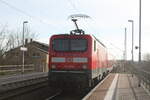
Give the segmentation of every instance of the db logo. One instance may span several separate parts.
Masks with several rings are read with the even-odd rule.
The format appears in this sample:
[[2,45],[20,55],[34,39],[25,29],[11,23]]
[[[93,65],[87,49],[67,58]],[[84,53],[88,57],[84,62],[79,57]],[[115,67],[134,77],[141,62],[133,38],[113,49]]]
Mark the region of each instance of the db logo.
[[73,58],[66,58],[66,62],[73,62]]

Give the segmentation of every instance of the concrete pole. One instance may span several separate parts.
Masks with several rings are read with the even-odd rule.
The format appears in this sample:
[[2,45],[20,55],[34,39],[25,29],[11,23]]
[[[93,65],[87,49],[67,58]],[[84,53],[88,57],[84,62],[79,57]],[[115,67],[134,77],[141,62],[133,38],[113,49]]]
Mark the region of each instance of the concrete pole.
[[129,20],[127,21],[132,23],[132,49],[131,54],[132,52],[132,63],[134,60],[134,21],[133,20]]
[[[25,23],[29,23],[26,21],[24,21],[23,24],[23,38],[22,36],[23,40],[22,38],[23,47],[24,49],[24,37],[25,27]],[[24,51],[23,49],[23,53],[22,64],[22,75],[24,72],[24,63],[25,59],[24,55]]]
[[125,27],[125,34],[124,47],[125,52],[124,57],[125,62],[127,59],[127,45],[126,47],[127,43],[127,29]]
[[132,62],[134,62],[134,20],[132,23]]
[[126,48],[127,42],[127,29],[125,27],[125,34],[124,47],[124,66],[123,70],[125,73],[125,69],[127,57],[127,46]]
[[141,0],[139,0],[139,64],[141,61]]

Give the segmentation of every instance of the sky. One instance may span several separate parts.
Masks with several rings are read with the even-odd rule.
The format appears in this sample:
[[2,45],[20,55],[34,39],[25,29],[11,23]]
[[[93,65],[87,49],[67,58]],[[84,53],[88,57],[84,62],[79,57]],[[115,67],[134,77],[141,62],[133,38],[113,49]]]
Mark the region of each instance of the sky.
[[[128,22],[129,19],[134,20],[134,42],[135,46],[138,46],[139,22],[139,0],[0,0],[0,24],[3,25],[7,24],[10,29],[15,29],[19,28],[22,29],[22,25],[23,21],[28,21],[27,27],[30,27],[31,31],[35,32],[38,36],[37,40],[41,42],[48,43],[50,36],[54,34],[60,34],[69,33],[69,31],[75,28],[74,25],[68,18],[71,14],[85,14],[91,17],[90,19],[80,19],[78,22],[80,28],[84,29],[87,34],[93,34],[101,41],[107,46],[108,50],[115,58],[119,59],[123,59],[124,43],[124,36],[125,26],[127,29],[127,57],[130,61],[131,57],[131,44],[132,28],[131,23]],[[142,0],[142,56],[147,53],[150,53],[150,45],[149,47],[150,39],[150,12],[149,13],[150,5],[150,0]],[[134,55],[135,55],[134,59],[138,61],[138,50],[133,50],[135,51]]]

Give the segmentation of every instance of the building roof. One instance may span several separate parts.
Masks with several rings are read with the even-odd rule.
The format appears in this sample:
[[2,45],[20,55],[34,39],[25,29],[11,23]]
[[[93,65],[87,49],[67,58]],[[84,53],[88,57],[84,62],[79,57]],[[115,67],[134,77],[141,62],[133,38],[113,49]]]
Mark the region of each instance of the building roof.
[[[41,51],[45,53],[48,53],[48,48],[49,48],[48,44],[42,43],[38,41],[30,41],[29,43],[25,43],[25,47],[28,47],[26,46],[31,45]],[[22,45],[17,47],[16,47],[6,52],[7,53],[11,51],[13,51],[21,47],[22,47]]]
[[[42,51],[46,53],[48,53],[48,51],[49,45],[45,43],[42,43],[37,41],[33,41],[30,43],[34,45],[33,46]],[[28,44],[30,44],[29,42]]]

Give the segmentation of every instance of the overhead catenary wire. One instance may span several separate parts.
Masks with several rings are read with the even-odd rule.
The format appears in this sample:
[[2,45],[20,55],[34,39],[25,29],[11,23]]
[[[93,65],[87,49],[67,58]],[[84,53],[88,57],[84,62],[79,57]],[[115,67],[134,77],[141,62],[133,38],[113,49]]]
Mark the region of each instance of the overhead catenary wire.
[[[36,20],[44,24],[50,25],[53,27],[55,26],[52,26],[53,25],[46,22],[41,19],[40,19],[35,16],[33,16],[26,12],[18,8],[7,2],[3,0],[0,0],[0,2],[6,5],[12,9],[16,11],[29,17],[34,20]],[[76,6],[71,0],[67,0],[70,4],[72,8],[78,12],[79,12],[78,8]],[[123,51],[121,49],[116,46],[114,46],[110,41],[109,44],[110,44],[115,48],[121,51]],[[84,22],[83,25],[83,26],[88,29],[88,28],[85,24]],[[104,37],[103,39],[105,40]],[[88,25],[90,25],[89,23]],[[90,28],[92,28],[91,26]],[[101,39],[102,39],[102,38],[101,37]],[[108,41],[107,40],[107,42],[108,42]]]
[[[111,46],[117,50],[119,50],[122,54],[123,50],[116,46],[114,44],[103,38],[100,39],[107,41],[107,43],[111,45]],[[70,3],[71,6],[76,12],[81,12],[81,8],[80,11],[78,9],[74,3],[70,0],[66,0]],[[83,24],[82,24],[85,29],[89,29],[87,26],[87,24],[83,22]],[[88,24],[89,26],[91,25],[89,24]],[[88,34],[93,34],[91,33],[90,33]],[[91,26],[90,28],[92,28]],[[101,37],[101,36],[100,35],[100,37]],[[121,54],[121,56],[122,56],[122,55]]]
[[[104,40],[102,41],[106,42],[113,47],[121,52],[125,52],[120,48],[118,47],[108,40],[103,38],[102,36],[99,36],[101,40]],[[91,28],[94,30],[94,28],[89,24],[88,24],[90,27]],[[93,19],[92,20],[95,22]],[[84,25],[85,25],[85,24],[84,23]]]
[[4,4],[10,8],[28,17],[32,19],[33,20],[35,20],[41,23],[49,25],[53,27],[55,27],[55,26],[49,23],[48,23],[41,19],[36,17],[36,16],[31,15],[28,13],[22,10],[7,2],[3,0],[0,0],[0,2]]
[[[113,47],[121,52],[123,52],[123,50],[116,46],[112,43],[109,41],[105,39],[100,36],[102,40],[107,41],[107,43],[111,45]],[[77,11],[78,13],[79,11],[77,7],[76,7],[74,3],[70,0],[66,0],[69,2],[73,9]],[[88,28],[86,23],[85,25],[84,21],[82,25],[85,27],[83,28],[85,28],[89,29]],[[87,24],[91,27],[89,28],[92,28],[90,24]],[[89,34],[91,34],[90,32]],[[94,20],[94,22],[95,22],[95,21]]]
[[69,3],[73,9],[77,12],[79,12],[79,11],[76,6],[71,0],[67,0],[68,3],[69,1]]
[[[76,6],[72,1],[73,0],[67,0],[71,6],[75,11],[79,13],[81,10],[79,10]],[[85,24],[83,23],[85,25],[82,25],[86,28],[87,28]]]
[[29,17],[34,17],[30,15],[24,11],[20,9],[19,9],[16,7],[3,0],[0,0],[0,2],[6,5],[12,9],[13,9]]

